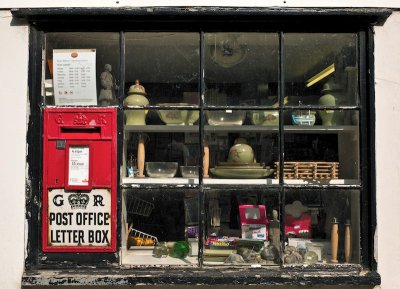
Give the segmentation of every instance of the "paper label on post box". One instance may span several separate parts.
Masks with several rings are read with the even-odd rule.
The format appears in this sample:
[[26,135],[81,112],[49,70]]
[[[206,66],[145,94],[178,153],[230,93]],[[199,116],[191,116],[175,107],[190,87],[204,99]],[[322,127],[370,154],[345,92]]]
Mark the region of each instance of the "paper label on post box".
[[89,181],[89,147],[85,146],[70,146],[69,149],[69,164],[68,168],[69,172],[68,177],[68,186],[87,186]]

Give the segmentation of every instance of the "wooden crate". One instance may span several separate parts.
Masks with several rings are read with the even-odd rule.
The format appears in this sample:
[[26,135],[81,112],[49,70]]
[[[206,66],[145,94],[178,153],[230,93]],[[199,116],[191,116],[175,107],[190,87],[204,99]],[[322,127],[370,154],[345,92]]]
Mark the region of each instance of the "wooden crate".
[[[339,162],[284,162],[284,179],[313,179],[315,180],[320,179],[338,179],[339,175]],[[275,168],[276,166],[275,174],[275,178],[279,179],[279,162],[275,162]]]

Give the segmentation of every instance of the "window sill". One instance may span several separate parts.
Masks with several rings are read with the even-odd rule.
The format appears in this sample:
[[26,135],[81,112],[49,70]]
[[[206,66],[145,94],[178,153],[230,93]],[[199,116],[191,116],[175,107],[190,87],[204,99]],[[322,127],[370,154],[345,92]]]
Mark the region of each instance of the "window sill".
[[274,285],[299,286],[322,285],[370,285],[372,286],[379,285],[381,281],[380,275],[374,271],[361,271],[359,266],[346,265],[344,266],[335,266],[334,270],[331,266],[318,266],[274,268],[237,268],[175,269],[140,268],[128,269],[82,269],[82,268],[62,270],[32,270],[24,272],[22,279],[22,288],[27,288],[35,286],[47,286],[51,285],[60,286],[121,286],[144,285],[150,286],[155,285],[234,285],[260,285],[269,286]]

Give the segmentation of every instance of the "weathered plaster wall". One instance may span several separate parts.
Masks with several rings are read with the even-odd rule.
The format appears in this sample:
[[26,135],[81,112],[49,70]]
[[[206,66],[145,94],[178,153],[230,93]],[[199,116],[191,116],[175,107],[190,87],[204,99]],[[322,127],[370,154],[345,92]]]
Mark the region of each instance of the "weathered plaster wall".
[[[0,11],[0,37],[1,41],[0,52],[0,97],[2,101],[0,117],[1,128],[0,157],[2,167],[0,177],[0,193],[1,197],[0,208],[0,288],[20,288],[20,280],[23,270],[24,259],[25,169],[26,139],[26,125],[28,57],[28,27],[24,25],[14,25],[9,10]],[[398,277],[400,273],[400,227],[397,223],[397,216],[400,209],[400,163],[395,160],[400,160],[400,127],[396,122],[400,109],[400,11],[392,15],[383,27],[376,27],[375,53],[376,67],[376,139],[377,185],[377,210],[379,234],[377,236],[376,254],[378,259],[378,269],[382,277],[382,289],[398,288]],[[363,1],[363,6],[400,7],[399,1]],[[258,6],[265,5],[264,1],[232,2],[225,1],[217,4],[229,6],[251,5]],[[127,0],[120,1],[86,1],[85,5],[96,5],[100,2],[107,6],[127,5]],[[25,1],[2,0],[0,7],[24,7]],[[36,7],[61,6],[60,2],[39,0],[34,3]],[[210,1],[175,1],[174,5],[190,6],[204,4]],[[355,1],[330,1],[330,6],[357,6]],[[269,1],[270,5],[295,5],[296,1]],[[170,5],[169,1],[147,1],[148,6]],[[317,1],[302,1],[302,6],[315,6]],[[83,4],[77,1],[71,0],[71,6]],[[317,6],[327,6],[319,2]]]
[[25,190],[26,114],[27,101],[28,37],[28,26],[13,26],[11,14],[7,11],[0,11],[0,102],[0,128],[1,133],[0,142],[0,260],[0,288],[19,288],[24,265],[24,238]]
[[378,231],[377,238],[378,270],[382,277],[382,289],[398,288],[400,271],[400,254],[398,254],[400,247],[400,227],[397,220],[400,209],[400,128],[398,121],[400,110],[400,12],[392,14],[383,27],[376,27],[375,31],[376,85],[376,153],[377,175],[377,213]]

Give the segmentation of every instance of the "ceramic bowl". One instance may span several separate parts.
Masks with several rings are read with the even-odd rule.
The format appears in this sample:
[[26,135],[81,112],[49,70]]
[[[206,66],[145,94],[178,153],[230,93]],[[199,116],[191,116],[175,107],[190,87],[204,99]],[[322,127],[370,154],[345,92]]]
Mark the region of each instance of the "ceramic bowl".
[[208,120],[208,124],[213,126],[224,125],[242,125],[245,118],[245,111],[220,110],[216,110],[214,111],[207,111],[206,114]]
[[298,112],[291,114],[292,122],[294,125],[313,126],[315,123],[316,118],[315,116],[316,112],[314,111],[300,111],[302,112]]
[[199,167],[197,166],[180,166],[180,170],[182,175],[182,177],[187,178],[198,178],[199,174]]
[[171,178],[175,176],[178,168],[178,163],[176,162],[146,162],[145,164],[146,172],[149,177],[158,178]]
[[235,144],[230,148],[228,158],[228,162],[233,163],[253,163],[254,161],[254,152],[251,146],[250,146],[246,144]]
[[[181,110],[175,109],[177,110],[171,109],[173,110],[157,110],[157,112],[161,120],[167,125],[193,125],[193,123],[197,121],[199,117],[199,112],[196,110]],[[164,106],[188,106],[191,104],[185,103],[161,103],[157,105]]]
[[272,110],[270,111],[251,111],[250,114],[250,120],[253,125],[266,125],[264,126],[273,125],[279,125],[279,111]]

